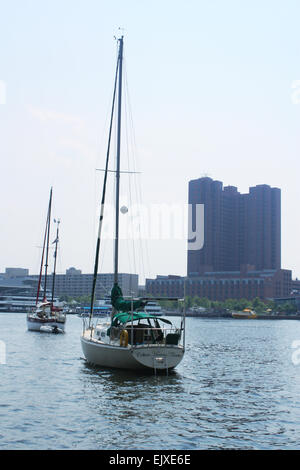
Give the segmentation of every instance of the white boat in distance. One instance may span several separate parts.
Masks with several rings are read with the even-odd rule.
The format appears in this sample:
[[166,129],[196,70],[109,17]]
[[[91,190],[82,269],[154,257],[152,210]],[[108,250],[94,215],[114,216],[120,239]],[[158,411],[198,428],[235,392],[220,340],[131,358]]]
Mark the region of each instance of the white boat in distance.
[[[107,299],[102,299],[98,301],[97,302],[97,306],[94,306],[93,311],[93,316],[96,317],[98,316],[103,317],[110,316],[112,312],[112,308],[111,301]],[[90,307],[83,307],[80,312],[78,316],[83,317],[88,317],[90,314]]]
[[161,306],[156,302],[154,301],[148,301],[146,307],[145,305],[144,311],[148,313],[153,315],[160,316],[163,314]]
[[[120,167],[121,121],[122,72],[123,54],[123,35],[118,41],[119,48],[116,71],[106,161],[96,250],[90,314],[89,320],[83,318],[83,332],[81,336],[81,344],[84,355],[88,363],[99,366],[134,370],[145,369],[154,371],[161,370],[167,371],[177,366],[183,358],[185,347],[185,313],[182,318],[180,328],[176,328],[168,319],[144,311],[145,306],[154,299],[125,299],[118,283],[119,218]],[[111,321],[93,324],[94,301],[97,276],[102,225],[103,221],[106,186],[108,171],[109,155],[117,86],[118,90],[117,139],[115,201],[116,199],[115,210],[116,221],[115,228],[114,265],[114,285],[111,292],[111,302],[113,309]]]
[[[59,225],[60,221],[57,221],[57,227],[55,243],[54,262],[54,267],[52,285],[52,294],[50,303],[46,298],[47,290],[48,264],[49,244],[52,198],[52,189],[51,187],[50,194],[44,240],[41,261],[41,265],[36,300],[36,306],[32,311],[27,314],[27,326],[29,331],[51,332],[55,333],[64,332],[66,319],[66,315],[63,309],[54,305],[55,279],[57,254],[57,250],[59,238]],[[39,301],[45,250],[46,249],[45,271],[44,278],[44,287],[43,300]]]

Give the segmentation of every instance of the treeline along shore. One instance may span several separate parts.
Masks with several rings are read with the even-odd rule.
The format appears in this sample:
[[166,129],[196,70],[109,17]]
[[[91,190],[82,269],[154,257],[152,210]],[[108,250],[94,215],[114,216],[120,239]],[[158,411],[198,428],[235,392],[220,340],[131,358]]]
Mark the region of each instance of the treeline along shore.
[[[300,312],[295,304],[292,300],[281,303],[279,303],[273,300],[263,300],[257,297],[251,300],[247,299],[228,299],[224,301],[213,301],[206,298],[192,297],[187,296],[185,299],[185,303],[186,315],[190,317],[209,318],[232,318],[232,312],[237,312],[249,309],[255,312],[257,319],[266,319],[270,320],[281,319],[300,319]],[[167,300],[159,302],[166,315],[175,316],[179,316],[182,314],[178,307],[177,302]]]

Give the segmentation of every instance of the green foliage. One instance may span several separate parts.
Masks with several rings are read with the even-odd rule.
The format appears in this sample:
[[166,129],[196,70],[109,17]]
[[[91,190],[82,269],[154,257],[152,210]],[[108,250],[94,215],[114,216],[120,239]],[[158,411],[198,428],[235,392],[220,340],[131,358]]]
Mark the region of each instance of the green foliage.
[[267,308],[266,305],[260,298],[256,297],[252,302],[252,306],[255,312],[260,313],[261,313],[265,312]]
[[297,312],[297,307],[294,303],[290,302],[286,302],[283,304],[281,304],[277,306],[277,311],[281,313],[283,313],[292,314]]
[[[257,309],[256,312],[262,312],[267,309],[267,305],[260,298],[254,299],[254,303],[246,299],[228,299],[225,301],[212,301],[207,298],[200,298],[197,296],[194,297],[190,296],[186,296],[185,301],[186,309],[188,310],[192,308],[204,308],[211,311],[242,310],[246,308],[254,309],[254,304]],[[159,301],[160,306],[165,309],[174,310],[178,310],[179,306],[178,302],[170,301]]]
[[69,304],[75,303],[74,302],[74,298],[68,295],[63,295],[59,297],[59,301],[61,302],[65,302]]
[[83,305],[89,305],[91,302],[91,295],[86,295],[82,296],[76,297],[73,299],[80,304]]
[[195,298],[198,299],[198,304],[194,304],[194,306],[198,306],[203,307],[209,309],[211,306],[211,301],[207,298],[197,298],[199,297]]
[[177,310],[178,308],[178,301],[176,300],[173,301],[169,300],[161,300],[157,302],[161,307],[162,309],[169,310]]
[[81,304],[89,304],[91,301],[91,296],[89,295],[80,296],[76,297],[72,297],[68,295],[63,295],[58,299],[61,301],[63,301],[69,304],[74,304],[74,302]]
[[[194,297],[190,296],[186,296],[185,300],[186,308],[187,310],[193,308],[201,307],[211,311],[240,311],[246,308],[249,308],[253,310],[257,313],[270,314],[274,312],[293,314],[297,312],[297,306],[291,302],[286,302],[283,304],[277,304],[273,300],[264,301],[258,297],[257,297],[251,301],[246,299],[228,299],[224,301],[212,301],[207,298],[201,298],[197,296]],[[87,295],[74,298],[67,295],[63,295],[58,299],[72,305],[75,301],[81,305],[89,305],[91,301],[91,296]],[[179,302],[176,300],[160,300],[159,303],[162,309],[173,311],[182,310],[183,308],[183,302]]]
[[225,306],[223,302],[219,301],[211,301],[211,309],[214,311],[223,311],[225,308]]

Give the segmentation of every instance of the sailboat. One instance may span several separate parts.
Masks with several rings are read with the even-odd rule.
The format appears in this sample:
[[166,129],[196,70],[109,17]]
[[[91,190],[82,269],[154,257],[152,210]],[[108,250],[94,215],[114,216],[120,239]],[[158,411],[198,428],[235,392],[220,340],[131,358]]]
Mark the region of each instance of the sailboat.
[[[50,230],[51,220],[52,194],[52,189],[51,187],[47,214],[42,253],[40,271],[37,289],[36,301],[36,305],[32,311],[27,314],[27,324],[28,330],[35,331],[41,331],[57,333],[64,331],[66,319],[66,315],[63,310],[63,309],[54,305],[56,265],[57,257],[57,251],[59,239],[59,227],[60,221],[54,221],[57,223],[56,238],[53,243],[55,243],[54,262],[54,267],[52,281],[51,301],[47,300],[48,263]],[[44,274],[43,297],[42,301],[39,300],[40,295],[43,270],[44,266]],[[45,256],[45,264],[43,267],[44,260]]]
[[[83,332],[81,336],[81,346],[87,362],[93,365],[120,369],[143,370],[147,369],[152,371],[163,370],[167,371],[177,366],[183,358],[185,349],[185,313],[183,314],[180,327],[175,327],[169,319],[148,313],[144,309],[148,300],[154,300],[145,298],[125,298],[118,282],[119,227],[119,210],[120,179],[121,131],[123,40],[123,36],[118,39],[118,54],[114,86],[107,152],[98,231],[91,298],[90,314],[88,320],[83,318]],[[94,325],[93,320],[93,315],[95,296],[95,288],[97,279],[101,232],[103,222],[106,187],[108,171],[109,155],[117,88],[118,88],[117,133],[116,161],[115,208],[114,272],[114,283],[111,293],[112,314],[110,319]]]

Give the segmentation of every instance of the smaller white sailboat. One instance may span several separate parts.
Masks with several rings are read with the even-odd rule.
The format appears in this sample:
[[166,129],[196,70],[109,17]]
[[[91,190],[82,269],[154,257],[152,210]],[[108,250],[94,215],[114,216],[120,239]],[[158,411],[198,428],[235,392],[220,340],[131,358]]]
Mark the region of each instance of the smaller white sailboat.
[[158,316],[162,316],[163,314],[161,306],[155,301],[148,301],[144,309],[144,311],[152,315]]
[[[57,221],[57,227],[55,243],[54,262],[54,269],[52,279],[52,286],[51,301],[47,300],[48,261],[51,213],[52,199],[52,189],[51,187],[47,216],[46,227],[44,237],[43,248],[42,252],[40,272],[37,291],[36,302],[36,306],[32,311],[27,314],[27,326],[29,331],[35,331],[59,333],[64,331],[66,319],[66,315],[62,307],[54,305],[55,281],[56,270],[57,252],[59,237],[59,228],[60,220]],[[46,250],[46,255],[44,271],[43,301],[39,300],[43,270],[45,252]]]

